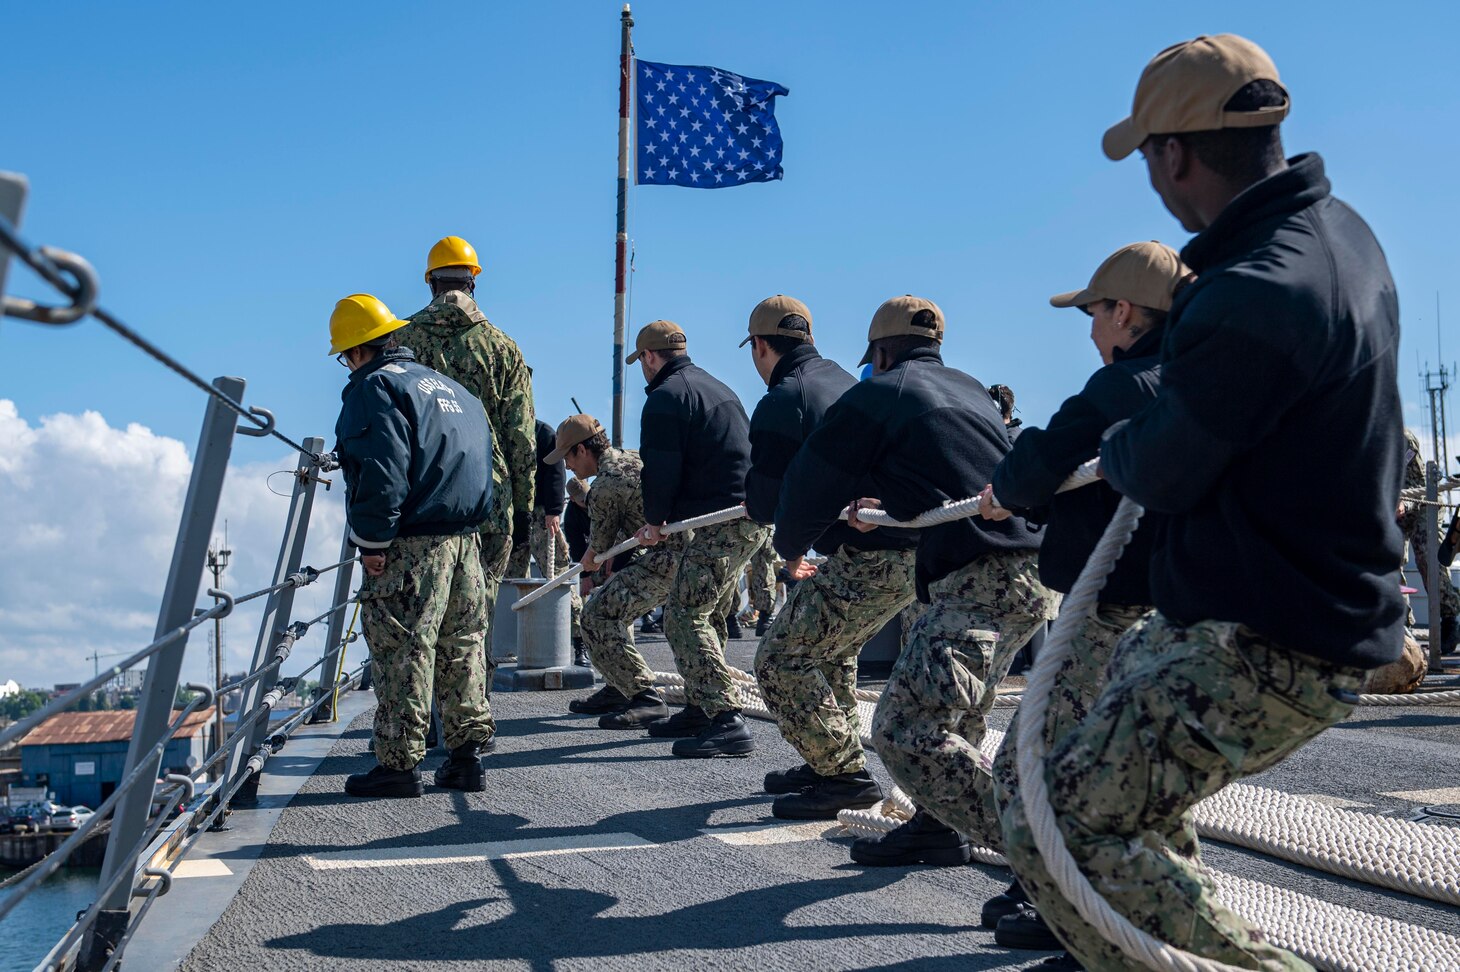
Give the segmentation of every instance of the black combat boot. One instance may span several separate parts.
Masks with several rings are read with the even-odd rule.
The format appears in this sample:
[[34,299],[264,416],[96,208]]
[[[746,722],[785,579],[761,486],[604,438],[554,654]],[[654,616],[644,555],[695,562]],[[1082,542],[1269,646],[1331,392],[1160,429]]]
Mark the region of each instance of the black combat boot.
[[592,664],[590,655],[580,639],[573,639],[572,644],[573,663],[575,667],[591,668]]
[[467,743],[451,750],[447,760],[437,769],[434,778],[435,786],[470,792],[481,792],[485,789],[483,768],[480,757],[482,746],[477,743]]
[[988,929],[995,929],[1003,917],[1017,913],[1021,906],[1029,900],[1020,883],[1015,879],[1005,891],[986,901],[981,910],[981,926]]
[[599,715],[616,711],[628,703],[630,699],[611,685],[607,685],[585,698],[570,701],[568,707],[571,712],[582,714]]
[[1064,947],[1057,938],[1033,905],[1025,903],[1018,911],[999,920],[995,929],[995,940],[997,944],[1008,948],[1034,950],[1055,950]]
[[670,715],[670,710],[662,697],[653,688],[636,694],[625,706],[616,711],[603,715],[598,724],[600,729],[613,730],[638,729],[658,720],[667,719]]
[[660,621],[656,620],[652,613],[644,615],[641,619],[639,629],[641,633],[662,633],[662,625]]
[[774,616],[769,612],[762,612],[757,619],[755,631],[757,637],[764,637],[774,620]]
[[680,712],[647,725],[648,735],[657,738],[685,738],[694,737],[710,725],[710,720],[700,707],[693,705],[686,705]]
[[675,756],[687,758],[706,758],[720,756],[746,756],[755,750],[755,743],[739,709],[732,709],[717,714],[703,731],[693,738],[683,738],[674,743],[672,751]]
[[786,770],[778,770],[767,773],[764,779],[764,792],[771,794],[782,794],[797,793],[803,788],[814,784],[824,778],[804,762],[801,766]]
[[855,772],[826,777],[796,793],[780,796],[773,803],[772,812],[775,817],[783,819],[812,820],[835,820],[839,811],[845,809],[866,809],[884,798],[879,786],[864,769]]
[[970,845],[958,832],[938,821],[920,808],[910,820],[880,838],[862,838],[853,842],[850,853],[853,861],[869,866],[903,866],[917,864],[948,866],[967,864],[971,857]]
[[424,788],[418,766],[407,770],[395,770],[378,764],[368,772],[348,776],[345,783],[345,792],[352,796],[374,798],[382,797],[395,798],[419,797],[423,795]]
[[738,617],[735,612],[731,612],[725,619],[726,623],[727,637],[730,639],[741,639],[743,636]]
[[1449,655],[1454,653],[1460,643],[1460,618],[1451,618],[1442,621],[1440,638],[1442,655]]

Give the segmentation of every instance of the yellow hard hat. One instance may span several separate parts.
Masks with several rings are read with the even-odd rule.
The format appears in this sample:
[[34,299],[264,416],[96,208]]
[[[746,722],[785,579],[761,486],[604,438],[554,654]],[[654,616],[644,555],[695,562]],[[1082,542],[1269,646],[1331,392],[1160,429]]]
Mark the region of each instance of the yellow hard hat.
[[338,301],[330,319],[331,355],[359,346],[406,326],[407,322],[399,319],[377,298],[368,294],[354,294]]
[[429,283],[431,273],[443,267],[464,266],[470,269],[473,277],[479,274],[481,270],[476,252],[472,245],[462,238],[455,236],[448,236],[438,241],[429,251],[425,279]]

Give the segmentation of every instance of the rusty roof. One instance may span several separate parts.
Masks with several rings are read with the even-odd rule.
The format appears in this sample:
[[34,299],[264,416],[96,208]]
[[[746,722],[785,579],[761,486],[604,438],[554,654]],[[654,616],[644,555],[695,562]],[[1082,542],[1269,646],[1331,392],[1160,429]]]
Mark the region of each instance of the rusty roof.
[[[23,747],[38,745],[61,745],[130,740],[137,712],[129,710],[92,712],[62,712],[50,718],[22,738],[19,744]],[[213,718],[214,709],[210,707],[192,713],[174,734],[174,738],[190,738],[196,736]]]

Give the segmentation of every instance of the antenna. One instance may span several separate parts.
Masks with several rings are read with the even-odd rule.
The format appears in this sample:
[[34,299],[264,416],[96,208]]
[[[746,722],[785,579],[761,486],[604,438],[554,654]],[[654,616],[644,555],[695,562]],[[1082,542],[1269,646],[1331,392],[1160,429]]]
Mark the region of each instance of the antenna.
[[570,396],[570,400],[574,407],[577,414],[583,414],[583,410],[581,406],[577,401],[576,397]]

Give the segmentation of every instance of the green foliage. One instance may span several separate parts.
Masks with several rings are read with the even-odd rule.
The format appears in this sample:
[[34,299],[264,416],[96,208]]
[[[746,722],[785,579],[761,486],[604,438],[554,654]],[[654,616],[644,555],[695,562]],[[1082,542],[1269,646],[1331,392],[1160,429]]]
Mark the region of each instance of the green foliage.
[[47,702],[47,697],[44,693],[34,690],[23,690],[19,693],[0,700],[0,718],[9,721],[14,721],[24,718],[41,708]]

